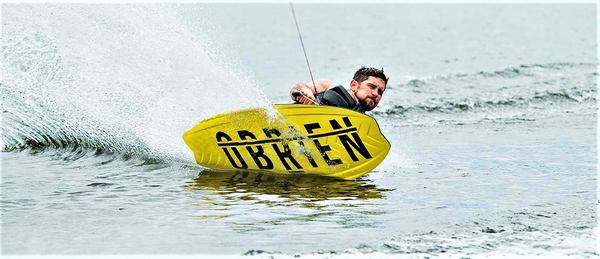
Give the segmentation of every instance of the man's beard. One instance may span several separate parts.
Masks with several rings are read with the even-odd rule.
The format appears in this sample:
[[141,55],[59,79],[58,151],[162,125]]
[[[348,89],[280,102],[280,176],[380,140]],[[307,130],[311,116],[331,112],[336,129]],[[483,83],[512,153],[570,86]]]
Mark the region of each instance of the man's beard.
[[[366,99],[359,100],[360,105],[366,110],[364,111],[369,111],[373,110],[376,106],[376,104],[374,100],[370,98],[364,98]],[[373,106],[369,106],[369,100],[371,101],[372,105]]]

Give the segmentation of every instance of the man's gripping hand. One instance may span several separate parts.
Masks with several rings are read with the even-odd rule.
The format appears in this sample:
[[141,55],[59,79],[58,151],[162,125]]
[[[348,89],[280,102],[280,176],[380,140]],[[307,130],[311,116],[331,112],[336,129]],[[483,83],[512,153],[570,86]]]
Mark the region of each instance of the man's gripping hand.
[[298,83],[292,88],[290,92],[291,96],[292,99],[298,103],[305,104],[316,104],[316,99],[315,94],[311,88],[307,85],[302,83]]

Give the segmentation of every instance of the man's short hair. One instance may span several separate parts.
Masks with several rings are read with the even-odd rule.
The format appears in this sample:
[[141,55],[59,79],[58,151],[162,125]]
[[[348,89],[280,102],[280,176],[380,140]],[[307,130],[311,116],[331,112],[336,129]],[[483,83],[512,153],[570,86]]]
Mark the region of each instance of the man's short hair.
[[385,83],[386,86],[389,78],[384,75],[383,68],[379,69],[372,67],[367,67],[363,66],[357,70],[354,75],[353,79],[360,83],[363,81],[367,80],[369,76],[377,77],[378,78],[382,79]]

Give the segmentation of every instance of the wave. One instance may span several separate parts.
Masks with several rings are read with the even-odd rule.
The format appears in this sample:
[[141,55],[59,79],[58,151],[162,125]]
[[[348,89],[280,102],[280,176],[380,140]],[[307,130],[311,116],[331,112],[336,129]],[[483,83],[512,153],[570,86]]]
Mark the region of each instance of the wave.
[[499,113],[509,110],[519,113],[536,117],[575,111],[576,113],[589,114],[595,113],[595,105],[597,100],[596,79],[597,75],[595,63],[551,63],[545,64],[521,65],[517,67],[510,67],[497,71],[484,71],[468,74],[463,73],[448,75],[441,75],[424,78],[413,79],[391,87],[384,97],[389,100],[374,112],[374,115],[387,117],[392,116],[413,117],[420,116],[419,120],[428,120],[423,114],[439,115],[444,114],[454,114],[469,119],[470,114],[487,113],[491,116],[503,116]]
[[542,104],[562,102],[574,102],[578,103],[585,102],[596,102],[596,90],[592,89],[585,90],[573,89],[570,91],[566,90],[562,90],[558,92],[547,91],[541,92],[536,92],[531,96],[515,96],[500,100],[486,100],[477,98],[456,100],[448,100],[443,98],[430,100],[433,104],[419,104],[407,107],[400,105],[394,105],[383,112],[375,112],[375,114],[396,115],[412,112],[438,112],[445,113],[454,112],[477,111],[477,110],[488,111],[494,109],[513,107],[519,107],[528,106],[536,104]]
[[11,87],[0,83],[0,92],[3,98],[2,109],[2,151],[6,152],[28,150],[33,153],[52,150],[65,155],[65,159],[74,160],[87,156],[112,155],[124,158],[135,157],[145,160],[155,160],[159,158],[153,154],[149,145],[139,138],[124,129],[118,129],[94,120],[84,114],[70,113],[65,110],[57,110],[51,105],[46,105],[41,101],[31,96],[27,98],[16,96],[10,91]]

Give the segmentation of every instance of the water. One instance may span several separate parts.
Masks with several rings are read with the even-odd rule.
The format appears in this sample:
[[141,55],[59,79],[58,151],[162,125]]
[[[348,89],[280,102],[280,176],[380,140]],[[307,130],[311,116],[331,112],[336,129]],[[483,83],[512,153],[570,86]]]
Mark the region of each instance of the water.
[[3,4],[2,9],[2,82],[0,87],[2,115],[2,254],[7,255],[34,254],[215,254],[325,258],[351,256],[400,257],[443,255],[471,256],[496,254],[523,255],[597,256],[597,203],[597,77],[596,10],[594,5],[539,4],[529,5],[297,4],[295,8],[315,76],[346,85],[355,69],[362,65],[382,66],[391,80],[380,106],[372,112],[393,147],[383,165],[357,181],[334,181],[320,178],[284,177],[260,174],[221,174],[196,166],[180,135],[202,119],[220,112],[286,102],[289,85],[309,79],[288,4],[87,5]]

